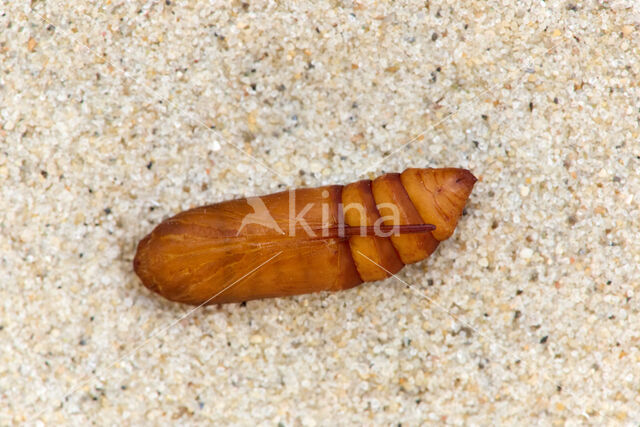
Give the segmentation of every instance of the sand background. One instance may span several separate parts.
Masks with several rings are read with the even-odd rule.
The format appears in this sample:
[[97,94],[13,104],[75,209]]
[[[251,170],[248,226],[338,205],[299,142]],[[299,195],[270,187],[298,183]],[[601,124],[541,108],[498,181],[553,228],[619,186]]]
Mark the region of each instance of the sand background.
[[[160,422],[281,425],[404,424],[616,424],[640,421],[640,267],[640,85],[640,8],[635,1],[545,1],[298,2],[236,1],[63,2],[38,0],[30,2],[1,2],[0,22],[0,424],[37,423],[153,425]],[[480,177],[456,233],[427,261],[405,268],[399,277],[337,294],[320,294],[196,310],[166,301],[142,288],[130,265],[138,241],[163,219],[189,207],[292,187],[345,183],[411,167],[466,167]]]

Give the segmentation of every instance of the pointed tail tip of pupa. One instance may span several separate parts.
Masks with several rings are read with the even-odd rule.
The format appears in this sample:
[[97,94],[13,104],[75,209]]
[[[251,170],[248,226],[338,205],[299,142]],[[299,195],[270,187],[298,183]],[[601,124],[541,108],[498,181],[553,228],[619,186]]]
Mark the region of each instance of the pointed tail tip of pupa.
[[475,184],[478,180],[469,169],[457,168],[447,168],[442,170],[444,174],[440,175],[444,178],[441,182],[444,188],[447,188],[449,191],[457,193],[465,198],[468,198]]
[[426,199],[426,208],[422,209],[421,213],[426,223],[434,224],[437,229],[431,233],[441,241],[448,239],[453,233],[460,217],[463,213],[466,204],[475,184],[478,180],[469,170],[460,168],[446,168],[442,169],[427,169],[422,173],[423,183],[430,197]]
[[471,188],[474,186],[474,185],[478,180],[473,174],[472,172],[466,169],[458,169],[458,176],[456,180],[457,183],[463,183]]

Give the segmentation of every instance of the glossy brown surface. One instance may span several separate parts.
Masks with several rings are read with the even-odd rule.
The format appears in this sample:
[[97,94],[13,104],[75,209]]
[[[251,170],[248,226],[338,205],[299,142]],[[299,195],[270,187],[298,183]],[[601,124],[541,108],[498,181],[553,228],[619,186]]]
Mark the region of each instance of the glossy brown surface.
[[[381,216],[385,218],[398,218],[397,222],[391,219],[383,221],[388,225],[420,224],[424,223],[418,212],[409,197],[400,180],[400,174],[384,174],[372,182],[372,190]],[[434,238],[432,232],[415,234],[394,235],[390,237],[392,243],[404,264],[411,264],[427,258],[437,248],[439,241]]]
[[[398,272],[404,265],[390,239],[376,236],[354,236],[349,238],[351,252],[362,281],[374,281],[383,279],[394,273]],[[343,207],[345,218],[345,223],[352,226],[374,225],[380,217],[371,189],[371,181],[363,180],[344,186],[342,197]],[[357,206],[363,206],[364,218],[360,214]]]
[[434,224],[437,228],[432,233],[434,237],[440,241],[445,240],[451,236],[461,215],[472,188],[477,180],[469,171],[462,169],[445,168],[441,169],[421,169],[411,168],[404,171],[401,175],[401,181],[411,200],[425,223]]
[[[403,265],[419,261],[429,256],[436,248],[438,243],[451,235],[476,180],[470,172],[463,169],[409,169],[402,174],[386,174],[373,181],[361,181],[343,186],[328,186],[277,193],[265,196],[233,200],[188,210],[164,221],[139,243],[134,262],[134,270],[146,286],[171,300],[197,305],[248,301],[254,299],[347,289],[366,281],[380,280],[401,269]],[[386,237],[370,235],[353,235],[353,228],[346,234],[342,226],[376,225],[376,221],[389,225],[435,224],[437,228],[431,232],[406,232]]]
[[[342,186],[331,186],[309,189],[295,190],[296,214],[300,213],[308,203],[314,203],[304,216],[306,222],[291,229],[289,219],[289,194],[285,192],[260,197],[275,221],[280,231],[267,225],[247,224],[242,228],[243,219],[255,211],[244,198],[202,207],[183,212],[161,223],[153,232],[140,242],[134,262],[136,272],[146,286],[171,300],[193,304],[210,303],[240,302],[253,299],[300,294],[324,290],[333,291],[349,288],[361,283],[346,239],[323,239],[322,227],[337,225],[338,204]],[[322,210],[319,201],[325,201],[330,217],[328,224],[322,224]],[[323,192],[329,196],[323,198]]]

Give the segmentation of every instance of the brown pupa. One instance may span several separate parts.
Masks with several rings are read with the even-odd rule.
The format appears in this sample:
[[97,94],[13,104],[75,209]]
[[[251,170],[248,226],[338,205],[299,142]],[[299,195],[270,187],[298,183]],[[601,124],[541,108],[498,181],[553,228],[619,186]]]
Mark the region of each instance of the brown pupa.
[[263,196],[232,200],[184,211],[164,221],[139,242],[133,268],[146,287],[171,300],[195,305],[240,302],[255,299],[348,289],[364,282],[381,280],[399,271],[404,265],[421,261],[433,253],[439,243],[452,235],[476,180],[468,170],[451,168],[435,169],[410,168],[401,173],[385,174],[372,181],[364,180],[345,185],[336,185],[287,191]]

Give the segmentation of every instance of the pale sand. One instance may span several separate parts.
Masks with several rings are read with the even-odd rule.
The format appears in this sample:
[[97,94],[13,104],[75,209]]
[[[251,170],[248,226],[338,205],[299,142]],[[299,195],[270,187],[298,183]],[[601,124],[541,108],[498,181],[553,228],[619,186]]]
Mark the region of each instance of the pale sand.
[[[158,423],[272,425],[415,424],[616,424],[640,421],[640,302],[640,236],[640,5],[634,1],[527,1],[504,7],[501,2],[433,0],[392,4],[291,2],[277,7],[269,2],[147,2],[142,8],[116,0],[96,2],[33,1],[34,13],[19,2],[2,2],[0,27],[0,424],[37,423],[154,425]],[[405,268],[399,277],[333,295],[321,294],[202,309],[173,324],[191,308],[166,301],[146,290],[131,270],[135,244],[161,220],[186,208],[236,197],[269,193],[284,188],[349,182],[411,167],[468,167],[480,178],[456,233],[427,261]]]

